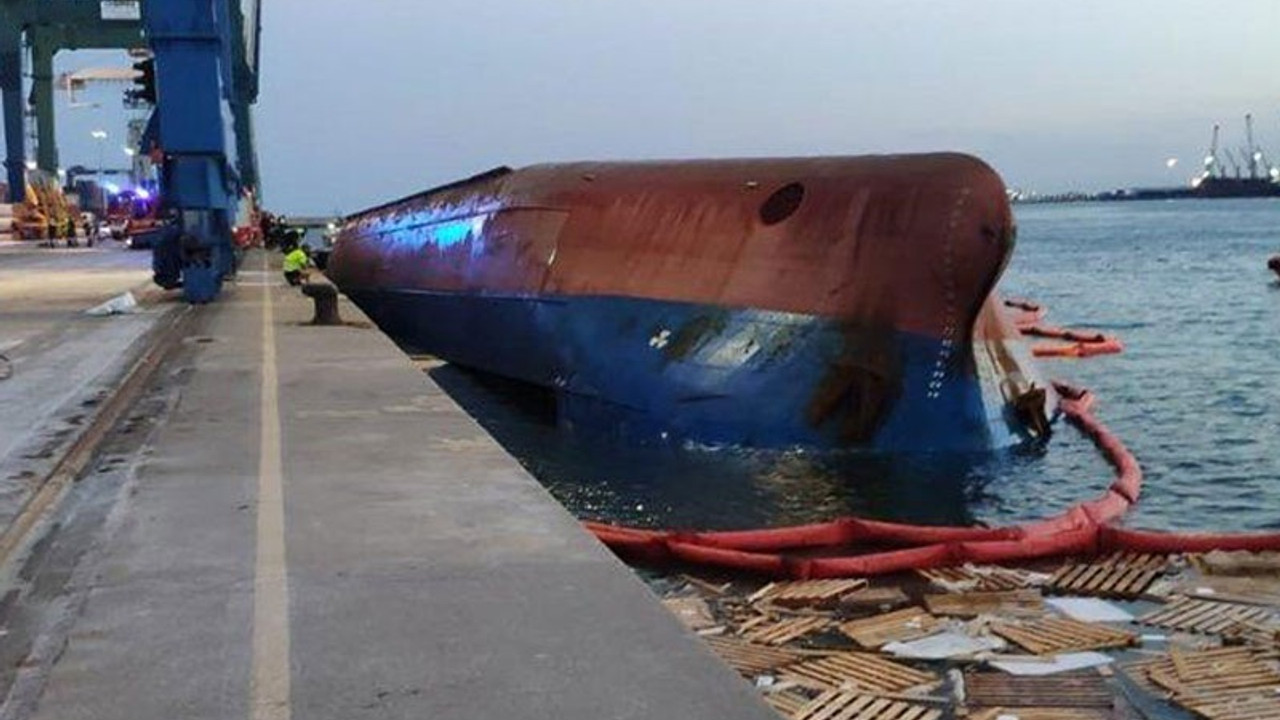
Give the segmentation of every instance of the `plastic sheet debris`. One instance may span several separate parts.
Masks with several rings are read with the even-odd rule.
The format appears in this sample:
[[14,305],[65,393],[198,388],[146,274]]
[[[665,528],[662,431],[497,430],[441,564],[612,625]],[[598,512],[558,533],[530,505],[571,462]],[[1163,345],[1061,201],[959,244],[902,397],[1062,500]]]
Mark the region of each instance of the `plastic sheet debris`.
[[696,597],[678,597],[661,600],[663,604],[671,612],[688,628],[696,631],[713,627],[717,624],[706,601]]
[[905,659],[928,660],[954,659],[974,656],[984,652],[990,652],[1005,647],[1005,643],[998,638],[970,636],[956,631],[945,631],[924,638],[905,642],[895,642],[887,644],[881,648],[883,652]]
[[1046,604],[1072,619],[1087,622],[1130,622],[1134,621],[1134,615],[1112,603],[1097,598],[1079,597],[1057,597],[1045,599]]
[[1113,662],[1113,658],[1106,654],[1094,651],[1066,653],[1050,657],[1041,657],[993,658],[987,663],[991,666],[1013,675],[1032,676],[1048,675],[1106,665]]
[[138,304],[135,298],[131,292],[126,292],[101,304],[86,310],[86,314],[93,316],[105,316],[131,313],[137,308]]

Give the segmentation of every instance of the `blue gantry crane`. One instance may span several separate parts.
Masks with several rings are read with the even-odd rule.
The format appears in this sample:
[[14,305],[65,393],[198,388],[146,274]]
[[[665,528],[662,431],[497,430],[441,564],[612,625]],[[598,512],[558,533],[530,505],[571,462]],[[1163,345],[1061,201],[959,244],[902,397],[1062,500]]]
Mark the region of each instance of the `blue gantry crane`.
[[[171,223],[153,251],[154,278],[162,287],[182,287],[187,301],[201,303],[215,299],[223,278],[235,270],[231,232],[238,199],[245,188],[257,189],[258,179],[250,110],[258,95],[258,41],[260,37],[260,4],[258,0],[0,0],[0,93],[3,97],[6,150],[5,160],[11,200],[19,199],[25,186],[26,158],[24,116],[29,106],[36,127],[36,165],[42,170],[55,173],[58,163],[54,129],[52,59],[59,50],[89,48],[149,49],[152,64],[143,66],[134,98],[154,105],[139,151],[150,153],[159,166],[162,208]],[[27,104],[22,96],[24,50],[31,58],[31,99]],[[232,118],[228,129],[223,117]]]

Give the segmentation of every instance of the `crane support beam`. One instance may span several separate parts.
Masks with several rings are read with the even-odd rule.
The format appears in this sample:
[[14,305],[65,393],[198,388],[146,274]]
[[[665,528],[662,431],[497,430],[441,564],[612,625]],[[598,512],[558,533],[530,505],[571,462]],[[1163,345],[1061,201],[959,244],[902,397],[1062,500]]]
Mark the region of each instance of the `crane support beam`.
[[24,34],[31,53],[32,83],[31,102],[35,117],[37,137],[37,167],[53,173],[58,167],[52,63],[54,56],[61,50],[92,49],[126,49],[144,46],[140,21],[103,18],[100,3],[93,0],[0,0],[0,88],[2,92],[6,148],[5,163],[11,203],[23,200],[25,185],[26,141],[23,115],[27,102],[22,93],[22,41]]
[[21,30],[4,14],[0,14],[0,97],[3,103],[3,124],[6,141],[5,164],[10,202],[19,202],[24,198],[25,188],[26,159],[21,70],[22,62]]
[[217,295],[222,279],[234,271],[231,225],[236,196],[235,180],[229,167],[222,114],[228,34],[227,0],[168,0],[143,4],[143,22],[155,60],[158,103],[153,117],[154,139],[164,156],[161,168],[161,191],[166,206],[174,211],[176,227],[155,249],[153,264],[157,283],[163,286],[181,286],[188,302],[209,302]]
[[36,160],[38,169],[54,174],[59,167],[55,128],[53,59],[57,49],[39,39],[40,32],[36,31],[31,34],[32,80],[32,104],[36,125]]
[[255,139],[251,115],[251,105],[256,102],[258,94],[258,77],[256,71],[256,58],[251,60],[249,56],[247,23],[252,21],[255,37],[261,29],[257,12],[259,5],[255,3],[255,17],[246,19],[241,1],[233,0],[229,5],[231,21],[231,91],[229,99],[236,145],[237,169],[242,186],[260,192]]

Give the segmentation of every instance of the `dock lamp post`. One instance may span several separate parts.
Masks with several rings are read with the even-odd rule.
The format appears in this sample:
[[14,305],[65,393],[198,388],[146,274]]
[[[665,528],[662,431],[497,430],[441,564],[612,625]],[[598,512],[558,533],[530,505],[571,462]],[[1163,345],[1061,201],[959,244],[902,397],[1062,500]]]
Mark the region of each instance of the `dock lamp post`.
[[142,180],[140,171],[139,170],[140,164],[136,149],[126,145],[121,148],[130,161],[130,179],[133,186],[139,186]]
[[96,183],[98,187],[102,213],[105,215],[107,208],[107,198],[102,181],[102,168],[104,161],[104,141],[107,139],[108,135],[104,130],[98,129],[91,132],[91,136],[97,141],[98,149],[98,161],[96,171]]

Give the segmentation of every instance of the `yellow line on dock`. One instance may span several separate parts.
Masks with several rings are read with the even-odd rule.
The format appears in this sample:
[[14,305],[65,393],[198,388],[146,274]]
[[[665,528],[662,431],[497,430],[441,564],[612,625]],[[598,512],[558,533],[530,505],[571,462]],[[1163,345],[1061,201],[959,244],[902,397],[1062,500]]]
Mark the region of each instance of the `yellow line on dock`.
[[[262,334],[263,350],[261,400],[261,435],[257,514],[257,547],[254,588],[253,648],[250,705],[250,720],[287,720],[291,717],[290,694],[290,659],[289,598],[284,526],[283,478],[276,350],[271,284],[265,283],[263,289]],[[269,272],[264,252],[264,272]]]

